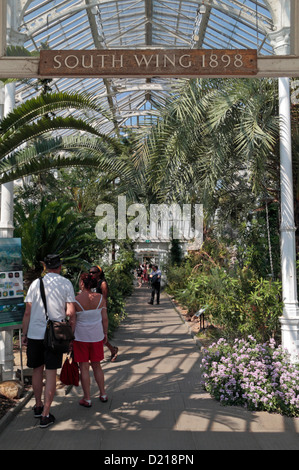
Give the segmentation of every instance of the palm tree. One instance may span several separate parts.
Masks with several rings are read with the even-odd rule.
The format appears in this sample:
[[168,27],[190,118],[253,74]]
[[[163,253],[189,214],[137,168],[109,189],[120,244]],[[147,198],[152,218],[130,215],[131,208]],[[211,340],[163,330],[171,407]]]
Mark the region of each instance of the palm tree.
[[[230,240],[238,235],[240,224],[259,211],[268,208],[269,203],[275,202],[277,210],[279,199],[279,155],[278,148],[279,136],[278,93],[276,80],[234,79],[217,79],[213,80],[191,80],[185,83],[179,92],[171,96],[160,120],[144,137],[145,145],[137,147],[134,157],[135,164],[145,172],[147,182],[160,202],[203,203],[205,211],[205,224],[208,229],[216,226],[218,234],[227,236]],[[278,221],[277,217],[275,228],[277,233]],[[267,227],[265,215],[265,232]]]
[[82,268],[87,266],[90,261],[89,256],[95,256],[97,251],[100,246],[100,242],[96,239],[93,224],[87,219],[74,210],[73,204],[62,199],[48,202],[44,197],[39,204],[36,205],[27,201],[27,204],[22,204],[18,202],[15,206],[15,237],[22,237],[22,255],[25,274],[25,284],[27,285],[40,274],[42,270],[42,262],[48,253],[57,253],[62,257],[65,265],[69,268],[76,267],[78,272]]
[[222,208],[225,221],[229,214],[240,213],[243,206],[246,210],[255,203],[260,196],[278,199],[279,183],[279,167],[278,146],[279,127],[277,95],[277,84],[276,80],[232,79],[217,79],[213,80],[192,80],[186,83],[178,94],[172,96],[164,112],[163,117],[146,137],[146,145],[140,150],[136,151],[135,159],[140,165],[145,162],[147,169],[147,178],[154,190],[156,195],[161,201],[202,202],[212,217]]
[[[119,157],[122,152],[122,146],[118,139],[108,136],[101,132],[97,123],[99,114],[110,120],[109,114],[98,105],[96,99],[85,94],[53,93],[38,96],[27,101],[16,108],[6,117],[1,121],[0,132],[0,184],[46,170],[74,166],[82,166],[94,167],[101,171],[116,173],[123,171],[123,165]],[[70,108],[81,111],[82,115],[86,110],[95,114],[93,119],[81,119],[71,116],[63,117],[55,113]],[[59,131],[68,129],[75,130],[76,134],[63,137],[52,136]]]
[[151,159],[150,171],[153,183],[163,198],[168,197],[177,189],[178,196],[185,187],[185,195],[190,194],[189,190],[196,185],[202,198],[221,187],[234,192],[235,181],[240,171],[247,172],[251,191],[265,190],[272,177],[277,179],[277,156],[276,149],[278,134],[277,86],[275,81],[246,79],[238,80],[216,80],[192,80],[187,83],[178,95],[174,96],[165,110],[164,119],[159,122],[147,139],[147,150]]

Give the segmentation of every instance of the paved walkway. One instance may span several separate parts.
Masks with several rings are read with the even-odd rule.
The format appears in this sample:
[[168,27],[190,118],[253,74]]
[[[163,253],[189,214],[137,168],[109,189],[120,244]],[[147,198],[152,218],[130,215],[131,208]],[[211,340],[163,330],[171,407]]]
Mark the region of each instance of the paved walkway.
[[109,363],[109,352],[106,348],[107,358],[103,363],[109,402],[101,403],[97,398],[97,391],[93,381],[93,406],[89,410],[79,406],[78,401],[81,396],[81,387],[75,388],[66,396],[62,390],[56,397],[51,410],[57,421],[51,427],[44,429],[38,428],[39,420],[34,419],[31,409],[34,403],[33,398],[0,435],[0,450],[107,450],[111,451],[126,450],[128,455],[130,450],[159,450],[184,451],[233,449],[242,450],[299,450],[299,420],[265,413],[253,413],[237,407],[222,407],[202,390],[200,383],[200,351],[188,332],[187,328],[167,297],[163,295],[160,306],[148,306],[149,289],[142,288],[136,290],[127,305],[128,316],[116,333],[112,343],[119,346],[119,357],[116,363]]

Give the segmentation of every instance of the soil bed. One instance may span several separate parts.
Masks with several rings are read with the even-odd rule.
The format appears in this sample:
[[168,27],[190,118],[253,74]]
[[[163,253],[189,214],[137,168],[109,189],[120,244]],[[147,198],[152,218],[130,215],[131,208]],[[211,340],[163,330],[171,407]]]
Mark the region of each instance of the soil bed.
[[[31,383],[25,382],[23,392],[20,398],[11,399],[1,394],[0,395],[0,419],[3,418],[8,411],[16,407],[23,398],[26,393],[32,388]],[[13,353],[14,351],[14,368],[21,369],[20,353],[19,344],[19,339],[14,338]],[[23,366],[25,366],[27,361],[26,352],[26,348],[24,345],[22,348],[22,356]]]

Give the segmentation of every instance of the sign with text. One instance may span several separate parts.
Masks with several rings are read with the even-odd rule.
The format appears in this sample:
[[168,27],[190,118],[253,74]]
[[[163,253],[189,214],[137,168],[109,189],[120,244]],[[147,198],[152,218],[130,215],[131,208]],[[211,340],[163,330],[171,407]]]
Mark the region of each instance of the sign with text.
[[66,50],[56,51],[42,50],[40,54],[39,75],[46,77],[141,77],[181,77],[220,76],[251,76],[257,74],[257,51],[244,49],[233,50],[187,49],[159,50],[147,49],[145,50]]
[[21,239],[17,238],[7,238],[5,239],[0,239],[0,329],[3,329],[14,326],[21,325],[24,313],[25,306],[24,304],[23,281],[21,246]]

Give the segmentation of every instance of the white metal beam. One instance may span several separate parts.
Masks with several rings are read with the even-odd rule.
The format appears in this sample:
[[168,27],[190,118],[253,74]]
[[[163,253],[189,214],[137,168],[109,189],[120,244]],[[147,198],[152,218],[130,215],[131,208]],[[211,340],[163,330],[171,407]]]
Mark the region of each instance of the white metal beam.
[[291,5],[291,38],[290,36],[291,42],[291,53],[297,55],[299,55],[299,4],[298,0],[292,0]]
[[6,42],[7,22],[7,0],[2,0],[0,3],[0,53],[0,57],[5,55],[6,48]]
[[[258,27],[259,31],[263,31],[266,35],[271,29],[271,25],[272,23],[270,19],[260,14],[259,13],[257,19],[255,16],[255,12],[250,13],[248,8],[243,5],[241,10],[225,4],[220,0],[209,0],[208,4],[219,11],[226,14],[232,18],[236,20],[242,19],[248,23],[253,25],[254,27]],[[231,1],[234,2],[234,0]]]
[[61,20],[61,21],[69,17],[78,13],[83,10],[90,9],[100,4],[115,0],[110,0],[100,1],[96,0],[92,2],[88,7],[84,0],[82,0],[82,4],[78,6],[77,4],[72,7],[68,7],[62,10],[58,10],[54,7],[50,14],[46,14],[39,20],[31,20],[30,24],[26,24],[26,29],[28,36],[32,36],[40,31],[44,28],[48,28],[48,25]]

